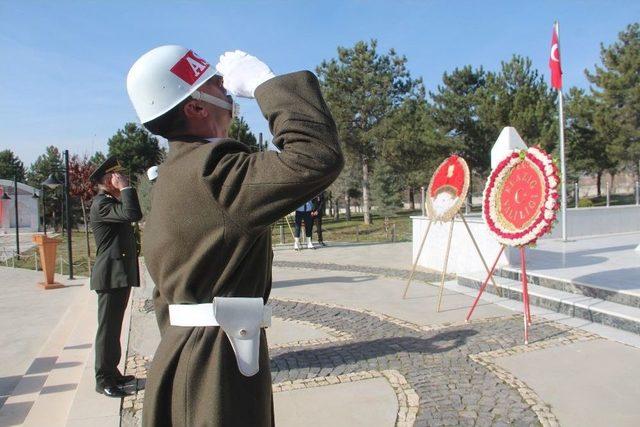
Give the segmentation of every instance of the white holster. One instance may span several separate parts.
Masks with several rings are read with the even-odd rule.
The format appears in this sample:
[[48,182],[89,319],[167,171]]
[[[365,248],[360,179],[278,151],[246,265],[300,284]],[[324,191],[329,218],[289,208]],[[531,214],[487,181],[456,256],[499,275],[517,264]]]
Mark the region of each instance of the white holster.
[[201,304],[169,304],[170,325],[175,326],[193,327],[204,326],[220,326],[228,338],[234,351],[240,372],[246,376],[254,376],[259,370],[260,336],[260,328],[265,328],[271,326],[271,308],[263,304],[263,298],[215,297],[213,303]]

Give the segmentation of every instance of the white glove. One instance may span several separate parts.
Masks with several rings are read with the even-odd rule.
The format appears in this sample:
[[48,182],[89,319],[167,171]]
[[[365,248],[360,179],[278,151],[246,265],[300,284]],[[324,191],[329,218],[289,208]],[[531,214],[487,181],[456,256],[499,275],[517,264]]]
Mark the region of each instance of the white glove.
[[154,181],[158,176],[158,166],[152,166],[147,170],[147,174],[149,181]]
[[255,90],[259,85],[275,76],[269,67],[257,58],[242,51],[237,50],[233,52],[226,52],[220,56],[219,62],[216,66],[217,71],[223,76],[225,89],[233,95],[238,97],[253,98]]

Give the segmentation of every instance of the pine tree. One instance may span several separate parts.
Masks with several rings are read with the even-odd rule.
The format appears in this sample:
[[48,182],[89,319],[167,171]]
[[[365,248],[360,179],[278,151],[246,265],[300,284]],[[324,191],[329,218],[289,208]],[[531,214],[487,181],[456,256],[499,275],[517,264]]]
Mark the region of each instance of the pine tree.
[[496,73],[488,73],[486,85],[481,91],[481,103],[478,109],[478,116],[493,136],[491,141],[492,145],[503,127],[510,126],[515,127],[526,143],[530,146],[538,145],[548,151],[552,151],[555,147],[557,142],[556,95],[546,83],[538,70],[534,69],[529,58],[514,55],[509,62],[502,62],[500,71]]
[[449,73],[443,73],[443,84],[438,86],[436,92],[430,92],[433,119],[439,130],[449,142],[450,146],[456,150],[467,162],[471,170],[480,175],[488,175],[490,164],[490,158],[488,154],[498,135],[490,124],[486,123],[479,115],[479,110],[484,100],[487,75],[482,67],[475,69],[468,65]]
[[634,23],[627,26],[625,30],[619,33],[618,41],[606,47],[602,44],[600,49],[601,65],[596,65],[594,72],[584,71],[593,86],[594,95],[598,101],[602,103],[603,111],[609,118],[612,133],[611,143],[608,147],[610,155],[615,158],[632,166],[637,180],[640,180],[640,72],[640,23]]
[[251,132],[249,127],[247,123],[243,117],[235,117],[231,123],[228,134],[229,134],[229,137],[244,143],[253,151],[260,151],[255,135]]
[[158,139],[152,135],[141,126],[134,123],[126,123],[123,129],[119,129],[114,136],[108,140],[109,156],[115,155],[126,170],[131,180],[135,181],[138,175],[144,173],[149,167],[160,164],[164,156],[164,151],[160,147]]
[[406,98],[423,90],[421,80],[412,80],[406,66],[407,58],[399,55],[391,48],[387,54],[378,54],[376,40],[368,42],[359,41],[351,48],[338,47],[338,57],[321,63],[317,70],[325,98],[336,121],[340,138],[356,157],[361,170],[361,182],[365,224],[371,224],[370,205],[370,179],[371,169],[377,154],[376,146],[381,141],[373,135],[374,130],[381,120],[385,117]]
[[402,191],[403,183],[398,179],[398,175],[394,173],[394,168],[382,158],[379,158],[375,166],[373,176],[373,195],[376,207],[379,214],[387,219],[395,214],[398,209],[402,207]]
[[13,180],[16,176],[19,181],[25,181],[25,170],[23,162],[14,154],[10,149],[0,151],[0,179],[4,179]]
[[612,135],[612,123],[608,118],[602,107],[594,97],[588,94],[583,89],[572,88],[569,92],[566,103],[567,152],[568,166],[577,173],[595,173],[597,181],[597,195],[601,196],[601,179],[604,171],[614,171],[618,163],[609,153],[607,149]]

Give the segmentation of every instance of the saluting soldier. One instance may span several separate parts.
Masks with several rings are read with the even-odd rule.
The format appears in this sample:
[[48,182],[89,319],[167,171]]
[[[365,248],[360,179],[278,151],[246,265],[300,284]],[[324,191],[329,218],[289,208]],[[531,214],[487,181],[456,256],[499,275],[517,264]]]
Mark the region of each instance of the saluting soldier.
[[95,367],[96,391],[111,397],[122,397],[130,394],[122,386],[136,378],[131,375],[122,375],[118,368],[121,357],[120,335],[125,311],[132,286],[139,286],[138,255],[136,239],[132,223],[141,219],[142,215],[136,190],[129,186],[128,178],[120,173],[124,170],[116,158],[112,156],[103,162],[90,176],[91,181],[97,184],[98,193],[93,199],[90,211],[90,222],[96,243],[96,259],[91,274],[90,288],[98,293],[98,325],[95,342]]
[[[270,225],[328,187],[342,170],[343,159],[333,119],[322,97],[317,77],[308,70],[276,77],[266,65],[255,57],[239,51],[225,53],[215,68],[190,50],[179,46],[162,46],[145,54],[132,66],[127,79],[128,93],[141,121],[149,131],[169,139],[169,154],[159,169],[150,214],[146,222],[143,244],[146,264],[157,288],[153,298],[162,337],[147,378],[143,422],[144,426],[273,426],[274,422],[268,349],[264,329],[257,329],[258,342],[242,339],[252,335],[244,328],[226,329],[222,317],[226,310],[212,310],[218,300],[259,300],[260,310],[269,297],[272,280],[272,251]],[[273,134],[273,143],[281,150],[251,153],[246,144],[227,138],[233,107],[228,91],[236,96],[256,98]],[[247,350],[254,348],[259,362],[256,370],[247,369]],[[240,325],[244,317],[240,311],[236,319]],[[247,317],[255,318],[255,312],[246,311]],[[220,328],[212,320],[220,321]]]

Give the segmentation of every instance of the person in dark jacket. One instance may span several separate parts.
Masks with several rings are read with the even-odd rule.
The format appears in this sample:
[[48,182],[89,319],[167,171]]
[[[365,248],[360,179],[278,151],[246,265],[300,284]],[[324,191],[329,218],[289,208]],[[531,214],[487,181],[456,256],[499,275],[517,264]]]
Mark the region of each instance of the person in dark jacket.
[[315,210],[313,201],[308,201],[296,209],[295,214],[295,225],[294,248],[296,251],[301,249],[300,240],[301,228],[304,222],[305,233],[307,244],[307,249],[315,249],[312,242],[312,236],[313,220]]
[[90,178],[98,187],[98,194],[94,197],[90,210],[90,221],[96,244],[96,260],[91,272],[90,288],[98,293],[98,325],[95,342],[95,367],[96,391],[111,397],[122,397],[130,394],[121,387],[134,379],[133,375],[122,375],[118,368],[121,357],[120,337],[123,319],[132,286],[139,286],[138,251],[135,233],[132,223],[141,219],[142,215],[136,190],[129,186],[128,179],[120,173],[123,169],[115,157],[110,157],[94,171]]
[[313,209],[312,215],[315,220],[318,241],[321,246],[326,246],[323,240],[322,225],[322,220],[326,206],[325,192],[323,191],[313,199]]

